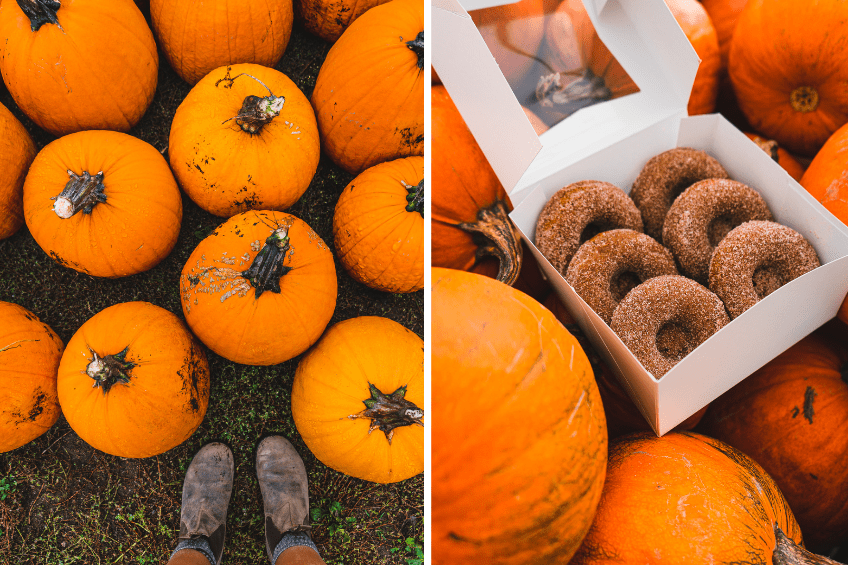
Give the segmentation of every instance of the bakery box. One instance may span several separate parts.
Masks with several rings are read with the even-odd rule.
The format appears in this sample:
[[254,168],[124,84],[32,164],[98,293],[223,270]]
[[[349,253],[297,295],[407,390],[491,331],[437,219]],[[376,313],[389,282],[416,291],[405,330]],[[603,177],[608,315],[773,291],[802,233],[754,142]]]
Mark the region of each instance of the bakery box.
[[[549,129],[538,135],[527,114],[527,96],[509,73],[517,66],[502,62],[503,73],[473,20],[457,0],[432,0],[432,62],[438,74],[515,204],[511,217],[562,301],[658,435],[664,434],[834,316],[848,291],[848,229],[805,191],[778,164],[719,114],[687,117],[686,106],[699,60],[663,0],[583,0],[583,6],[600,39],[635,86],[618,97],[614,92],[569,114],[548,116]],[[690,147],[706,151],[724,166],[731,178],[751,186],[763,197],[778,222],[800,232],[814,247],[823,266],[786,284],[729,323],[656,380],[533,245],[537,218],[548,199],[563,186],[582,180],[608,181],[628,193],[637,175],[649,158],[674,147]],[[473,8],[495,4],[494,0],[467,0]],[[576,23],[564,33],[583,34]],[[513,49],[526,55],[527,49]]]

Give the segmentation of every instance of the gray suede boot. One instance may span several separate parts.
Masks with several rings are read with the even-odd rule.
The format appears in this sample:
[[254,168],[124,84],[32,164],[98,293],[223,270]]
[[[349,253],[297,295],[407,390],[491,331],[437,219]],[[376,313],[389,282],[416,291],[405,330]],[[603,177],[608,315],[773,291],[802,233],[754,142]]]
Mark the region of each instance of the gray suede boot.
[[232,451],[223,443],[211,443],[204,446],[197,452],[187,470],[183,486],[180,524],[179,543],[174,553],[183,549],[194,549],[203,553],[213,565],[220,565],[222,558],[226,529],[226,514],[233,486],[234,466]]
[[308,488],[306,471],[302,459],[288,440],[280,436],[270,436],[263,439],[258,446],[256,464],[257,476],[263,498],[266,534],[266,548],[269,559],[273,565],[283,550],[293,546],[306,546],[318,551],[310,537]]

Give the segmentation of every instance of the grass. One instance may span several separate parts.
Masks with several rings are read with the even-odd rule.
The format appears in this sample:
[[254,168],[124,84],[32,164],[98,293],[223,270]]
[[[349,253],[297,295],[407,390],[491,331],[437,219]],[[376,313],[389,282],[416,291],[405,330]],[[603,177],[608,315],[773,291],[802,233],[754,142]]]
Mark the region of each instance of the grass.
[[[349,565],[417,565],[417,548],[423,547],[423,475],[390,485],[380,485],[349,477],[326,467],[311,454],[295,430],[289,405],[292,380],[300,357],[272,367],[253,367],[232,363],[207,350],[212,378],[209,409],[199,429],[183,444],[157,457],[135,460],[106,455],[85,444],[61,418],[45,435],[18,449],[0,456],[0,565],[49,564],[164,564],[177,542],[183,474],[196,450],[210,440],[225,440],[235,452],[236,478],[228,515],[225,561],[245,565],[266,563],[260,489],[254,473],[253,447],[262,434],[273,432],[288,436],[304,460],[309,477],[313,538],[326,562]],[[40,249],[24,226],[16,235],[0,242],[0,300],[23,305],[49,324],[66,343],[87,318],[115,303],[136,300],[150,301],[183,318],[177,289],[181,268],[198,242],[222,222],[183,197],[184,215],[177,246],[164,261],[149,271],[117,280],[97,279],[58,265]],[[360,315],[380,315],[394,320],[423,336],[423,292],[395,295],[372,290],[351,279],[337,261],[339,296],[331,324]],[[305,221],[332,247],[332,216],[337,197],[352,177],[323,156],[308,192],[288,211]],[[160,53],[159,85],[151,108],[132,133],[167,154],[170,120],[189,89],[171,70]],[[288,75],[309,96],[329,45],[295,25],[287,51],[277,68]],[[25,124],[40,149],[54,138],[33,125],[15,105],[6,89],[0,84],[0,101]]]

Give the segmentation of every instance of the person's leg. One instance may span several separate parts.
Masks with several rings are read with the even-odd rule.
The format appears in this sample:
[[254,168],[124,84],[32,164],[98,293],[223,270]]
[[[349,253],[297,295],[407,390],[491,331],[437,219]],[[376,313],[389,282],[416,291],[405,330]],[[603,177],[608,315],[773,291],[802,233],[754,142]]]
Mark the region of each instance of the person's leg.
[[232,453],[226,445],[219,443],[210,443],[201,448],[194,457],[187,471],[183,486],[180,525],[179,541],[167,565],[217,565],[221,563],[226,530],[226,514],[233,486],[234,466]]
[[270,436],[262,440],[257,449],[256,470],[263,499],[266,534],[266,549],[270,562],[275,565],[325,565],[310,537],[308,488],[306,471],[302,460],[288,440],[280,436]]

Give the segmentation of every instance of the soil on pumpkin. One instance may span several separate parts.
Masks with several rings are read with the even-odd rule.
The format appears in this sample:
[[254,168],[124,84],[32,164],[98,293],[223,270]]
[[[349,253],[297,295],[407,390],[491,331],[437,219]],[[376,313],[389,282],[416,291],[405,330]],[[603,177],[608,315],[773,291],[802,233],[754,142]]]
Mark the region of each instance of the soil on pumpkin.
[[[231,564],[266,564],[260,493],[254,470],[254,446],[262,434],[279,433],[289,438],[303,458],[308,472],[314,540],[327,564],[417,564],[423,542],[423,474],[393,485],[380,485],[349,477],[326,467],[310,453],[295,429],[289,403],[293,377],[300,357],[272,367],[253,367],[232,363],[207,350],[212,380],[209,408],[201,427],[183,444],[159,456],[145,459],[128,459],[107,455],[90,447],[70,429],[63,417],[42,437],[14,451],[0,455],[0,564],[59,563],[165,563],[177,541],[183,474],[197,448],[212,440],[226,441],[234,451],[237,473],[227,520],[228,531],[224,559]],[[16,234],[0,243],[0,300],[23,305],[52,327],[65,343],[88,318],[114,303],[139,300],[149,301],[183,318],[178,292],[179,275],[192,250],[223,220],[204,211],[183,194],[184,213],[178,243],[169,256],[153,269],[137,275],[113,280],[93,278],[60,265],[39,248],[25,226]],[[354,281],[336,260],[339,288],[337,305],[330,324],[361,315],[385,316],[423,336],[424,291],[402,295],[378,292]],[[318,170],[306,194],[288,211],[306,222],[333,248],[332,219],[337,197],[353,177],[322,156]],[[159,80],[155,98],[141,122],[130,133],[159,149],[166,158],[170,124],[176,109],[190,89],[171,69],[160,50]],[[295,25],[290,42],[277,69],[289,76],[309,98],[321,65],[331,45]],[[39,149],[56,138],[39,129],[18,109],[4,85],[0,84],[0,100],[27,128]],[[149,21],[149,2],[136,0]]]

